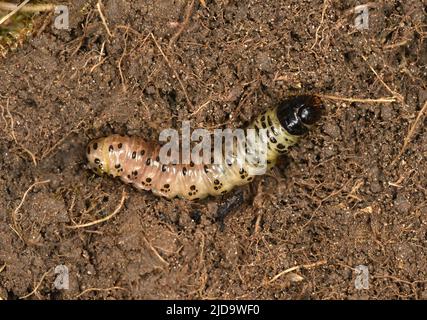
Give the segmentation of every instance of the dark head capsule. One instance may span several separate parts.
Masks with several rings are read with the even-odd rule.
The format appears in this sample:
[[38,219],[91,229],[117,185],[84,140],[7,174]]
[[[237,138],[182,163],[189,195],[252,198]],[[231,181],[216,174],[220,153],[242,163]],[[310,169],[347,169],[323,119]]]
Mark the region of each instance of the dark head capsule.
[[308,132],[308,126],[315,124],[321,117],[322,111],[322,107],[320,99],[319,97],[308,95],[302,95],[300,96],[292,97],[280,103],[277,109],[277,116],[283,128],[287,130],[288,133],[298,136],[303,135]]

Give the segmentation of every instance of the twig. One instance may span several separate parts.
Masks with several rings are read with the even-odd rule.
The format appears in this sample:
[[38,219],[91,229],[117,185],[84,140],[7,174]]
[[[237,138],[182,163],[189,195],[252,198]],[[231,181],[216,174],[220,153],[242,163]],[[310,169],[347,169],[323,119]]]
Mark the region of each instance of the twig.
[[124,189],[123,189],[122,193],[122,197],[119,204],[113,212],[109,215],[102,218],[88,223],[75,225],[71,226],[65,226],[70,229],[74,229],[83,228],[95,225],[106,221],[110,219],[118,213],[121,209],[127,197],[127,195]]
[[201,269],[204,265],[205,247],[205,237],[203,233],[201,233],[200,249],[199,258],[198,268]]
[[[29,149],[24,146],[17,140],[14,130],[14,120],[9,108],[9,99],[7,99],[6,106],[6,112],[10,119],[10,129],[11,133],[10,134],[12,138],[19,147],[29,154],[35,166],[37,166],[37,162],[36,157]],[[2,116],[5,121],[5,118],[3,114],[3,106],[0,105],[0,106],[2,110]],[[7,124],[6,127],[7,129]]]
[[299,269],[304,268],[306,269],[315,267],[326,264],[327,262],[326,260],[322,260],[311,264],[300,265],[289,268],[281,272],[268,281],[268,283],[272,283],[285,274]]
[[143,239],[146,244],[151,250],[159,260],[167,266],[169,266],[169,263],[161,257],[161,256],[158,252],[151,244],[143,234]]
[[402,147],[399,153],[392,162],[391,166],[395,164],[399,159],[406,149],[411,139],[414,134],[418,124],[421,120],[425,113],[427,109],[427,102],[426,100],[422,108],[418,114],[415,120],[411,126],[404,140],[403,146]]
[[92,73],[97,67],[101,65],[106,61],[107,57],[105,57],[103,58],[90,69],[90,73]]
[[208,100],[208,101],[201,105],[196,111],[192,112],[189,116],[191,117],[197,114],[198,113],[212,101],[210,100]]
[[200,247],[199,258],[198,267],[196,272],[200,272],[199,281],[200,284],[198,288],[192,292],[191,293],[191,294],[198,293],[199,297],[203,297],[203,291],[205,290],[207,281],[208,279],[206,267],[205,262],[205,237],[202,232],[201,235]]
[[185,17],[182,23],[181,22],[181,26],[179,29],[170,40],[169,45],[170,48],[174,43],[177,40],[188,24],[193,10],[194,4],[194,0],[191,0],[186,9]]
[[155,44],[159,50],[161,54],[165,60],[170,69],[173,71],[183,91],[187,101],[191,108],[192,111],[193,109],[193,105],[190,100],[188,96],[187,92],[184,85],[177,72],[172,66],[169,60],[158,43],[153,34],[153,33],[150,32],[150,36],[151,36]]
[[397,282],[401,282],[410,285],[412,285],[416,283],[427,283],[427,280],[416,280],[412,282],[405,280],[399,278],[391,275],[372,275],[372,278],[381,279],[389,279],[393,280]]
[[39,282],[36,286],[29,294],[19,297],[19,299],[23,299],[27,298],[35,293],[41,285],[44,279],[51,271],[51,269],[48,270],[48,271],[44,273]]
[[332,100],[336,100],[350,102],[370,103],[388,103],[395,102],[397,99],[394,97],[386,97],[375,99],[355,98],[339,97],[341,96],[329,95],[317,94],[318,97]]
[[4,130],[7,131],[8,127],[8,122],[5,116],[4,112],[4,108],[1,104],[0,106],[1,110],[1,116],[3,120],[5,123]]
[[101,46],[100,53],[99,51],[98,63],[97,63],[90,69],[90,73],[92,73],[97,67],[101,65],[106,61],[107,57],[103,57],[104,55],[105,45],[106,41],[103,41],[102,45]]
[[113,35],[110,30],[107,23],[106,19],[101,9],[101,5],[100,0],[99,0],[96,6],[98,11],[103,24],[109,36],[109,37],[113,37]]
[[410,40],[411,39],[405,39],[403,40],[402,40],[398,42],[387,45],[386,45],[382,48],[386,50],[390,49],[394,49],[394,48],[406,45]]
[[254,229],[254,234],[258,234],[260,230],[260,226],[262,217],[262,213],[261,213],[257,215]]
[[369,63],[366,57],[362,55],[362,57],[364,60],[368,65],[371,70],[375,75],[384,87],[395,97],[401,102],[404,102],[402,95],[392,90],[383,80],[376,71]]
[[[51,11],[55,9],[55,5],[53,4],[28,4],[24,6],[18,11],[25,12],[36,12]],[[16,4],[2,1],[0,1],[0,10],[9,11],[13,11],[17,9],[19,7]]]
[[74,297],[74,299],[76,299],[89,292],[94,291],[107,291],[116,290],[120,290],[129,291],[126,289],[121,287],[115,286],[114,287],[106,288],[89,288],[85,290],[79,294]]
[[24,1],[9,13],[0,19],[0,25],[2,24],[14,15],[30,1],[31,0],[24,0]]
[[118,66],[119,72],[121,79],[123,91],[126,92],[127,88],[126,87],[125,79],[123,74],[121,66],[122,62],[123,59],[126,54],[127,49],[127,45],[128,29],[126,29],[125,38],[125,42],[123,52],[118,62]]
[[13,230],[17,233],[20,238],[24,241],[24,239],[21,234],[20,231],[21,230],[17,222],[17,221],[16,217],[19,210],[22,206],[29,192],[36,186],[41,184],[45,184],[50,182],[50,180],[46,180],[42,181],[37,181],[32,184],[25,192],[20,202],[17,207],[16,207],[12,213],[12,219],[13,227],[11,226]]
[[323,24],[324,20],[324,15],[325,17],[326,10],[328,6],[328,0],[324,0],[323,8],[322,11],[321,20],[319,25],[317,29],[316,28],[315,36],[315,40],[313,44],[310,49],[313,49],[317,43],[318,39],[318,33]]

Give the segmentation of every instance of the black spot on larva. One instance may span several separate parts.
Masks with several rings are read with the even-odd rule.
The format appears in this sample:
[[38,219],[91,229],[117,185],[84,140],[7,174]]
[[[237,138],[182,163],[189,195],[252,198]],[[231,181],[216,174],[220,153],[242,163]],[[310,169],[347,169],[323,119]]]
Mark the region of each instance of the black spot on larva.
[[122,166],[120,164],[116,164],[115,167],[117,169],[118,169]]
[[164,184],[164,188],[169,189],[170,185],[168,184]]
[[205,173],[208,173],[209,171],[208,166],[206,165],[204,165],[204,169]]
[[100,159],[99,158],[95,158],[94,162],[96,163],[94,164],[100,164]]
[[96,150],[98,146],[99,145],[95,142],[93,145],[93,149]]
[[264,122],[265,122],[266,118],[264,114],[261,118],[261,121]]
[[185,166],[182,170],[183,175],[186,176],[187,172],[187,170]]
[[280,149],[286,149],[286,146],[280,143],[278,145],[277,143],[277,148]]
[[158,155],[155,160],[158,162],[160,162],[160,159]]
[[131,180],[131,176],[129,175],[127,175],[127,177],[130,181]]
[[214,186],[214,190],[218,190],[218,187],[216,186]]
[[136,170],[131,173],[135,176],[137,176],[138,175],[138,171]]
[[149,157],[146,161],[146,165],[150,165],[151,161],[151,160]]
[[119,149],[121,149],[123,145],[122,143],[119,143],[118,146]]
[[145,150],[141,150],[140,154],[142,155],[140,156],[144,156],[145,152]]
[[267,160],[267,164],[271,164],[272,163],[271,160]]
[[244,168],[240,168],[239,173],[242,174],[245,172]]
[[192,196],[192,192],[189,192],[188,195],[191,196]]
[[196,188],[196,186],[195,185],[191,185],[190,188],[190,190],[195,190]]
[[277,143],[277,140],[273,137],[271,135],[270,140],[272,143]]
[[243,175],[241,175],[241,179],[245,179],[245,176]]
[[222,194],[226,194],[228,192],[225,190],[220,193]]
[[90,146],[88,146],[87,149],[87,154],[91,154],[90,153],[91,149],[90,151]]
[[249,181],[253,180],[253,177],[248,177],[247,181]]
[[265,122],[263,122],[261,123],[263,128],[265,129],[267,126]]
[[163,163],[161,170],[162,172],[166,172],[167,168],[168,167],[164,164]]
[[220,184],[220,182],[217,178],[216,180],[215,178],[214,183],[216,185]]
[[110,145],[109,148],[109,152],[112,152],[114,149],[113,145]]
[[136,152],[135,150],[132,154],[132,159],[135,159],[136,157]]
[[149,177],[147,179],[146,177],[146,182],[149,183],[153,180]]
[[195,165],[193,161],[190,161],[190,167],[194,167],[194,165]]
[[271,120],[270,116],[267,116],[267,121],[269,126],[272,127],[273,125],[272,121]]

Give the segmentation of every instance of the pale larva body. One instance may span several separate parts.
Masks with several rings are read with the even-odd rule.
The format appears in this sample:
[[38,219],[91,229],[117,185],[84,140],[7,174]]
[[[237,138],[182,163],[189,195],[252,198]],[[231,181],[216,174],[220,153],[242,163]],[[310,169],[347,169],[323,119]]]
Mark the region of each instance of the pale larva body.
[[[215,196],[224,194],[236,186],[247,184],[253,180],[254,176],[250,173],[255,165],[248,164],[228,163],[224,160],[217,164],[162,164],[159,157],[160,145],[150,143],[139,137],[129,136],[112,135],[91,141],[87,148],[87,155],[89,166],[99,173],[106,173],[114,177],[120,177],[125,183],[129,183],[141,190],[150,190],[156,195],[172,198],[177,197],[193,200],[204,198],[210,195]],[[320,119],[321,108],[319,98],[312,96],[297,96],[284,101],[275,108],[269,110],[258,116],[248,128],[255,129],[257,133],[261,129],[266,129],[267,149],[267,163],[269,168],[274,165],[278,156],[286,152],[288,148],[298,142],[299,138],[307,132],[309,127]],[[248,147],[248,152],[255,151]]]

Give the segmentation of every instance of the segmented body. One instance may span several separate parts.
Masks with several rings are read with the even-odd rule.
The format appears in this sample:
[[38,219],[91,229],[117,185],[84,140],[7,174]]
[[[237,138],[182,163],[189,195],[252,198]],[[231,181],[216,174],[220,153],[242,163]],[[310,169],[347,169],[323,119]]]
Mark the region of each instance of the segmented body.
[[[236,186],[247,184],[253,180],[251,166],[257,165],[247,163],[242,166],[236,162],[230,164],[225,160],[218,164],[195,164],[191,162],[187,164],[162,164],[159,157],[160,145],[150,143],[139,137],[130,136],[111,135],[90,142],[87,148],[88,165],[98,172],[106,173],[114,177],[120,177],[125,183],[129,183],[139,189],[150,190],[155,194],[169,198],[179,197],[194,200],[200,199],[210,195],[215,196],[224,194]],[[299,96],[284,101],[277,107],[269,110],[258,116],[249,127],[257,132],[261,129],[266,129],[267,145],[267,163],[269,168],[274,165],[279,155],[286,153],[287,149],[298,141],[301,135],[305,134],[310,126],[320,118],[320,101],[314,96]],[[247,152],[251,153],[250,146]]]

